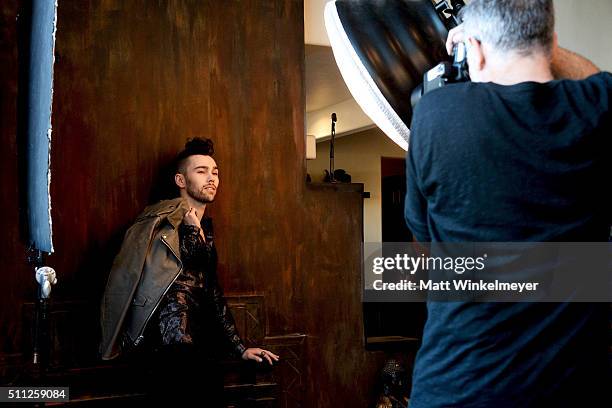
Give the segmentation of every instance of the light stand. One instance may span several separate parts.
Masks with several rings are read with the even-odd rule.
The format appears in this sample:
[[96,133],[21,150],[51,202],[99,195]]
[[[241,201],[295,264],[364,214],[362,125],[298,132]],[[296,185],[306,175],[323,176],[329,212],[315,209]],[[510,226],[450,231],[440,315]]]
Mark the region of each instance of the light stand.
[[335,131],[335,124],[337,121],[337,117],[336,113],[332,113],[331,116],[331,129],[330,152],[330,182],[334,183],[335,182],[336,182],[334,175],[334,157]]

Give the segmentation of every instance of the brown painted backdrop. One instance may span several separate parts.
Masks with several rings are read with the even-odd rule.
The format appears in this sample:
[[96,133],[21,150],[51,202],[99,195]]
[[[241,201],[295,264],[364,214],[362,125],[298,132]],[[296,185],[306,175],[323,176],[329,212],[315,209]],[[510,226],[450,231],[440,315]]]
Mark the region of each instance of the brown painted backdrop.
[[[63,0],[59,1],[53,111],[52,172],[53,223],[56,252],[47,261],[58,271],[59,283],[52,294],[56,299],[79,300],[96,308],[111,262],[127,226],[155,194],[152,187],[160,184],[158,173],[190,136],[200,135],[215,138],[221,181],[218,199],[210,209],[215,219],[222,282],[227,293],[259,293],[265,296],[268,337],[300,332],[307,336],[302,376],[305,406],[367,406],[382,358],[381,354],[364,352],[359,282],[362,205],[359,191],[339,192],[332,188],[310,188],[305,182],[303,3],[299,0],[203,1]],[[0,204],[6,241],[0,247],[0,366],[20,365],[29,336],[22,323],[22,304],[34,300],[33,276],[24,259],[24,245],[18,237],[17,128],[17,66],[16,23],[19,1],[2,1],[0,57],[2,162]],[[85,344],[83,349],[94,350],[96,344]],[[97,317],[92,312],[89,324],[95,324]]]

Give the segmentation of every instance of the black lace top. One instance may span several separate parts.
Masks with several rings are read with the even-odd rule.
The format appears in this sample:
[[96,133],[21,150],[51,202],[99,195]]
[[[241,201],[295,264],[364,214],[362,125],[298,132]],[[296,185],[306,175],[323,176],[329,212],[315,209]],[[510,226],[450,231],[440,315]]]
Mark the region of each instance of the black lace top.
[[234,352],[240,356],[246,349],[237,331],[233,317],[226,303],[216,275],[217,255],[213,240],[212,222],[210,218],[203,218],[201,225],[207,240],[202,238],[197,227],[181,224],[179,228],[180,251],[183,269],[168,291],[159,311],[158,319],[160,332],[160,340],[163,345],[188,344],[201,348],[218,347],[217,340],[224,339],[229,341]]

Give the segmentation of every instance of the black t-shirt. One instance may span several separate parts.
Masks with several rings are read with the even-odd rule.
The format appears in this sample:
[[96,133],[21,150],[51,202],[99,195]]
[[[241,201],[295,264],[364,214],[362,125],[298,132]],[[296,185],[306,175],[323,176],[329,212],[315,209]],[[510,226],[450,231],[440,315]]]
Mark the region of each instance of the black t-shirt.
[[[490,83],[466,83],[450,85],[425,95],[414,111],[407,163],[406,221],[417,240],[424,242],[608,241],[611,223],[612,151],[612,74],[601,73],[580,81],[561,80],[544,83],[528,82],[507,86]],[[415,362],[411,407],[474,406],[526,406],[558,401],[586,401],[593,396],[584,393],[597,391],[597,381],[609,374],[607,356],[607,304],[433,303],[428,304],[428,316],[422,345]]]

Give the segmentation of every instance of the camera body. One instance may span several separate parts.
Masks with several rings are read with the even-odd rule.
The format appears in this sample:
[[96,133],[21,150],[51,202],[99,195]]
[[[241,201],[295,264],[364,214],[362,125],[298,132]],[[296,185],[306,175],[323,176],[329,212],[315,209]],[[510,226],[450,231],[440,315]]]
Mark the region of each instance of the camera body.
[[[464,43],[457,43],[453,49],[453,60],[440,63],[425,73],[423,79],[423,83],[415,88],[411,95],[411,105],[414,108],[423,95],[435,89],[437,89],[451,83],[464,82],[469,81],[469,73],[467,61],[467,51]],[[460,24],[459,12],[464,5],[464,2],[460,0],[444,0],[436,3],[435,8],[441,20],[449,30],[454,27]]]
[[470,80],[467,59],[466,47],[464,43],[459,43],[454,46],[453,51],[453,61],[446,61],[442,62],[424,74],[423,83],[416,88],[412,93],[411,98],[411,102],[413,109],[423,95],[435,89],[437,89],[451,83],[465,82]]

